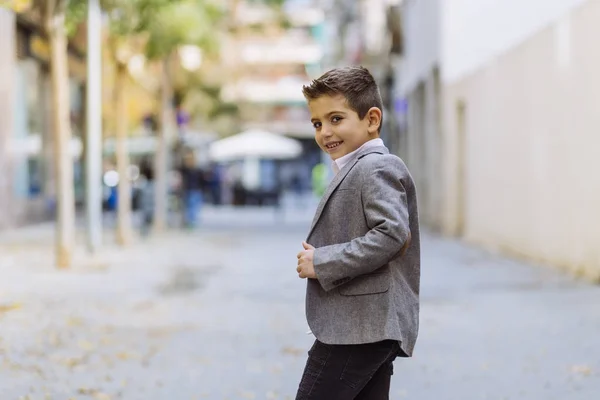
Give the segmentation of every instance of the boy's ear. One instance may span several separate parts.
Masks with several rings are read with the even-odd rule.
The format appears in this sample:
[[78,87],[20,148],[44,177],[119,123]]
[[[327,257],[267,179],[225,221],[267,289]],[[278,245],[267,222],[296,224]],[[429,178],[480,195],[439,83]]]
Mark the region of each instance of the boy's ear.
[[368,121],[369,125],[368,126],[368,132],[371,134],[378,132],[381,124],[382,118],[382,110],[377,107],[371,107],[367,113],[366,117]]

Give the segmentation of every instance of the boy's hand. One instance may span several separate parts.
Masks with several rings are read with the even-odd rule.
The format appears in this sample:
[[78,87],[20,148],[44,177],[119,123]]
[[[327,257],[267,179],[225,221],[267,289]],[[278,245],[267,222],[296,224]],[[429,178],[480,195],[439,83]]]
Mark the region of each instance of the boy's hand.
[[314,247],[305,242],[301,242],[305,250],[299,252],[297,256],[298,260],[297,272],[300,278],[307,278],[316,279],[313,261],[314,251]]

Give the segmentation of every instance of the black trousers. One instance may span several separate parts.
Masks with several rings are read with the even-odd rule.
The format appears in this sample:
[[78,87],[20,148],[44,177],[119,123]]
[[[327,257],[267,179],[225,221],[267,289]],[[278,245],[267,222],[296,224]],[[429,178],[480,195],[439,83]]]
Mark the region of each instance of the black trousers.
[[388,400],[389,396],[391,377],[393,373],[393,362],[400,352],[398,341],[387,340],[375,343],[355,345],[328,345],[316,340],[314,344],[308,353],[309,357],[297,393],[296,400]]

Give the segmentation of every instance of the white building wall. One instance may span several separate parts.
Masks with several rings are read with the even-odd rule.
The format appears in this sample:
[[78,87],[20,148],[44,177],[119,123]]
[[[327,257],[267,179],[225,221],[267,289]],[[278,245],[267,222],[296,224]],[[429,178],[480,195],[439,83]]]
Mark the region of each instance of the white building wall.
[[404,34],[404,59],[401,65],[400,90],[408,100],[408,127],[401,145],[404,149],[400,151],[414,178],[418,192],[421,221],[430,228],[438,230],[440,226],[441,216],[440,198],[442,189],[439,184],[441,140],[442,134],[440,123],[440,103],[441,89],[439,85],[439,78],[441,34],[441,6],[444,0],[405,0],[402,5],[402,15]]
[[[467,240],[487,247],[517,254],[533,260],[559,266],[595,280],[600,279],[600,230],[597,225],[600,220],[600,186],[598,152],[600,145],[600,114],[597,106],[600,102],[600,87],[597,83],[600,66],[600,53],[596,39],[600,34],[600,1],[561,1],[564,12],[557,16],[557,1],[544,1],[555,13],[542,12],[550,23],[517,43],[512,35],[513,45],[494,56],[482,54],[454,62],[455,69],[447,70],[444,88],[444,214],[445,232],[463,234]],[[480,39],[466,37],[472,26],[465,19],[465,41],[475,47]],[[500,49],[499,35],[488,32],[491,44]],[[467,52],[468,43],[454,44]],[[465,111],[461,118],[459,104],[464,104]],[[488,0],[479,0],[472,3],[493,3]],[[540,3],[529,0],[519,4]]]
[[[438,1],[442,1],[441,26],[441,37],[442,81],[447,82],[455,81],[481,68],[499,55],[515,47],[574,8],[588,1],[598,0],[431,0],[413,0],[408,3],[416,3],[412,8],[423,9]],[[428,27],[428,20],[422,18],[418,20],[411,20],[411,29],[422,30]],[[422,33],[413,45],[429,46],[430,37]]]
[[405,56],[406,60],[403,71],[403,92],[409,92],[421,81],[426,79],[427,75],[437,63],[441,63],[441,78],[443,82],[451,82],[471,73],[482,67],[499,55],[516,46],[572,9],[590,0],[404,0],[402,9],[405,35]]
[[419,82],[426,80],[431,71],[440,62],[441,30],[441,18],[440,7],[445,0],[404,0],[402,7],[405,48],[401,88],[403,92],[407,93],[415,89]]
[[[515,253],[534,260],[560,266],[593,279],[600,279],[599,229],[596,221],[600,221],[600,186],[598,157],[600,118],[596,105],[600,102],[600,86],[595,84],[600,68],[600,53],[596,39],[600,34],[600,0],[406,0],[402,6],[406,49],[403,73],[403,93],[411,99],[407,149],[409,165],[417,181],[425,224],[430,226],[439,221],[444,232],[463,236],[468,240],[490,248]],[[430,91],[432,73],[438,65],[440,70],[441,122],[436,125],[435,92]],[[441,185],[441,197],[434,196]]]

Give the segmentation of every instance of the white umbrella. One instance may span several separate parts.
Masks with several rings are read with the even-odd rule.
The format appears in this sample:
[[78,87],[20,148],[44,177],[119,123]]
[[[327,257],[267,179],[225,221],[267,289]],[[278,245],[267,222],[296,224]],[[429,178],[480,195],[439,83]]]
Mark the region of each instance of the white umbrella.
[[247,158],[286,159],[291,159],[300,155],[302,151],[302,147],[299,141],[276,134],[265,131],[257,130],[249,130],[238,134],[212,143],[209,150],[210,158],[214,161],[229,161]]

